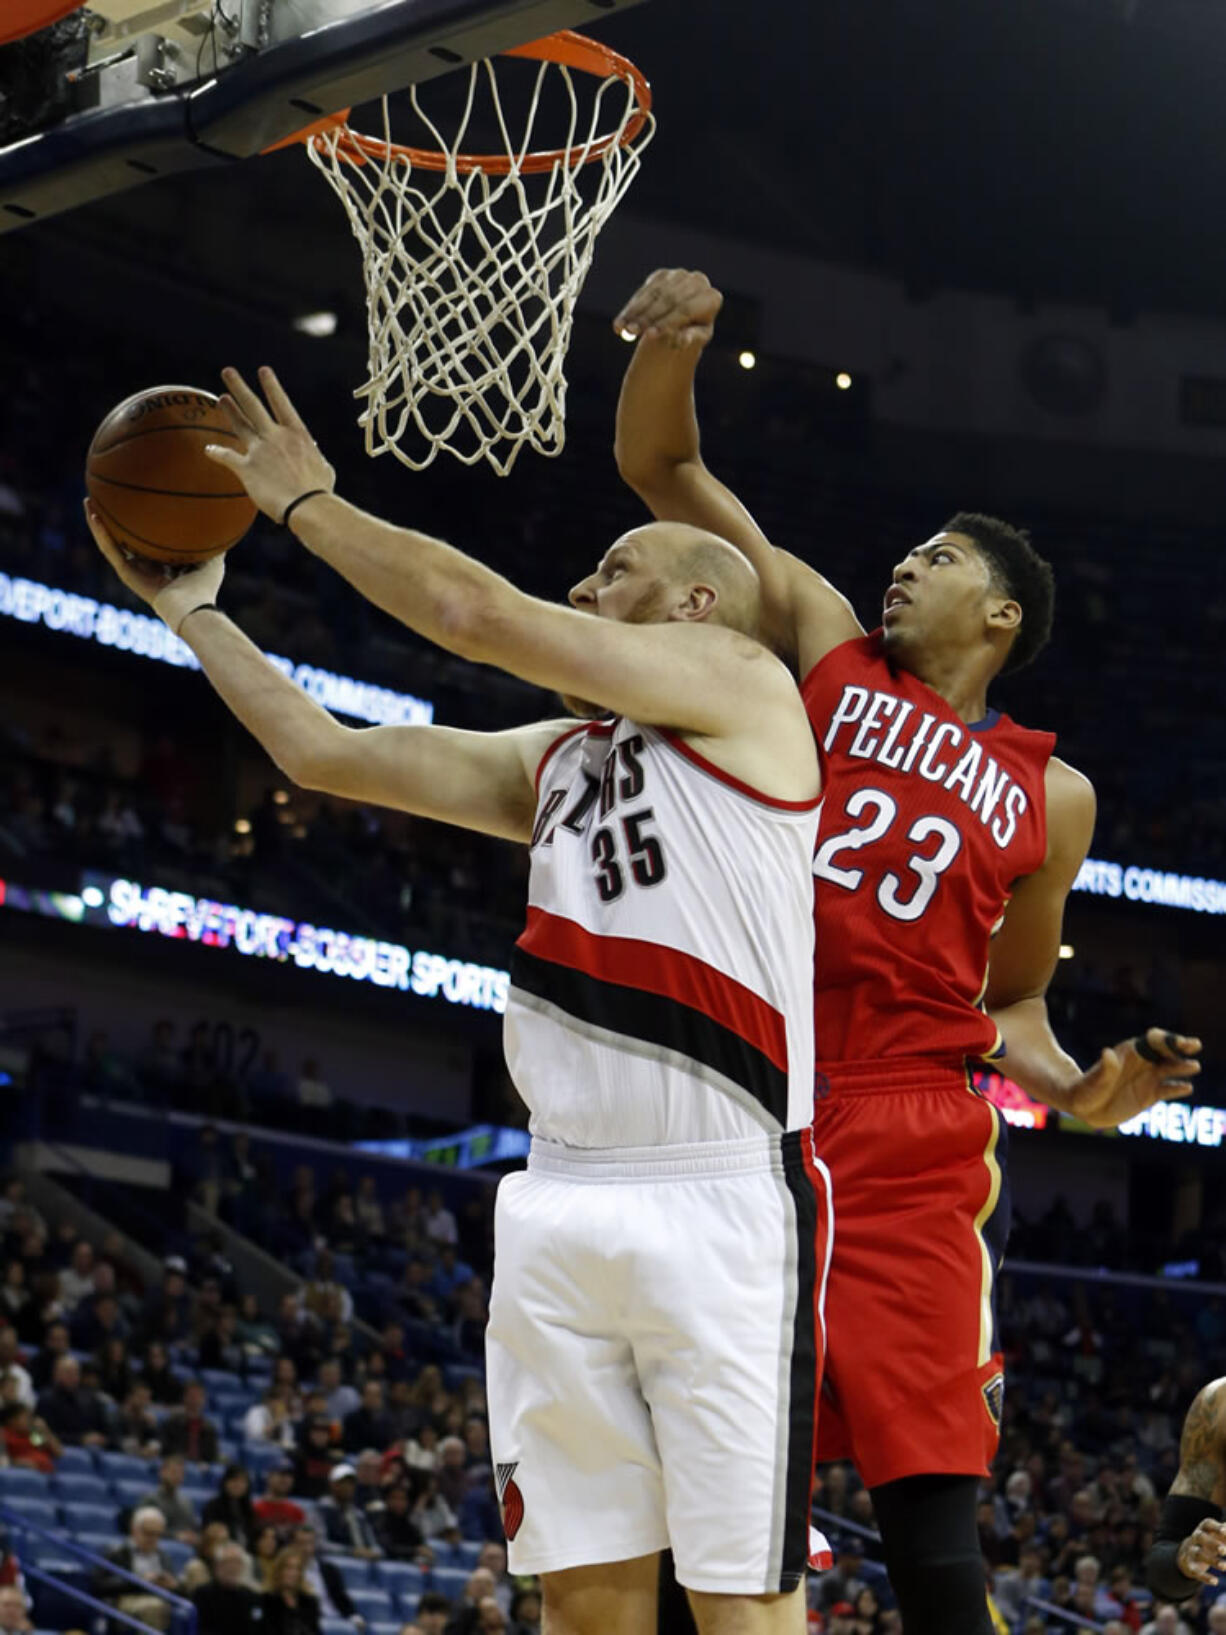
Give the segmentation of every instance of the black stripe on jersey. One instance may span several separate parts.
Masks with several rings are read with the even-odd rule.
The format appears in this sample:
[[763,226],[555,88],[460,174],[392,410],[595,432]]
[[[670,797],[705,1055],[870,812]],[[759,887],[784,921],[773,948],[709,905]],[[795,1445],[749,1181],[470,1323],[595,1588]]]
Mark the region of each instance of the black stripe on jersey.
[[788,1077],[766,1055],[729,1028],[679,1000],[616,984],[515,948],[511,964],[511,984],[550,1003],[578,1021],[675,1052],[709,1068],[744,1089],[784,1127],[788,1116]]
[[785,1513],[779,1593],[792,1592],[804,1579],[808,1562],[809,1529],[815,1462],[817,1417],[823,1343],[818,1326],[818,1238],[821,1212],[828,1204],[818,1196],[817,1181],[805,1161],[804,1144],[812,1139],[810,1129],[786,1132],[782,1138],[784,1178],[795,1207],[797,1239],[797,1296],[793,1324],[789,1390],[787,1455],[784,1493]]

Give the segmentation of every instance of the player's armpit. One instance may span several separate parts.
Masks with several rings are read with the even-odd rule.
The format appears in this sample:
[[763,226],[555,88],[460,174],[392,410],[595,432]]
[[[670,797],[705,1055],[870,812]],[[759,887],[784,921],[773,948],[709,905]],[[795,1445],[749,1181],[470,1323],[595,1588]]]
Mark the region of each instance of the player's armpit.
[[534,774],[549,747],[575,723],[561,720],[490,734],[433,726],[392,725],[361,729],[341,729],[329,739],[298,779],[307,787],[346,798],[396,808],[505,839],[526,842],[531,838],[536,803]]

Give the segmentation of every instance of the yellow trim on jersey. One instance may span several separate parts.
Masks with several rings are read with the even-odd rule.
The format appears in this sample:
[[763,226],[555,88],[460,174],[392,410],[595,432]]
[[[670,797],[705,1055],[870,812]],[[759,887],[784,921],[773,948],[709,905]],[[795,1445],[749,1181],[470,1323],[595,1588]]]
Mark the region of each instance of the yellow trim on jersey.
[[991,1132],[982,1158],[989,1175],[989,1188],[987,1196],[974,1220],[973,1229],[979,1246],[982,1264],[980,1303],[980,1330],[977,1366],[984,1366],[992,1357],[992,1294],[996,1270],[990,1248],[983,1234],[983,1227],[998,1205],[1002,1183],[1002,1174],[996,1154],[1000,1130],[1000,1118],[997,1112],[974,1088],[968,1071],[966,1088],[988,1109],[991,1125]]

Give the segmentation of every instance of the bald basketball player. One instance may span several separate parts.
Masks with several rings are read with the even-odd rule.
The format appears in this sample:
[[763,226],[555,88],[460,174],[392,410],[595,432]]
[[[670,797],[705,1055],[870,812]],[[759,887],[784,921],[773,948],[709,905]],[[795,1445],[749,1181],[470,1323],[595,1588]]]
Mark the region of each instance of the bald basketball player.
[[824,797],[815,873],[816,1139],[834,1179],[839,1218],[827,1302],[827,1367],[819,1430],[819,1457],[853,1459],[869,1489],[907,1635],[989,1635],[990,1625],[976,1521],[977,1486],[996,1450],[1005,1381],[993,1301],[1010,1217],[1005,1128],[999,1113],[973,1089],[971,1063],[991,1058],[1035,1098],[1103,1128],[1122,1122],[1164,1096],[1188,1094],[1200,1043],[1157,1028],[1106,1050],[1086,1071],[1058,1045],[1044,1003],[1062,939],[1063,907],[1091,841],[1096,803],[1089,781],[1053,754],[1055,735],[1022,727],[988,703],[992,681],[1032,660],[1049,638],[1053,606],[1053,574],[1024,533],[995,518],[962,512],[903,556],[885,590],[880,628],[866,634],[847,601],[815,568],[771,545],[746,509],[703,463],[692,389],[698,361],[713,333],[722,298],[702,273],[670,268],[651,275],[614,323],[639,338],[618,405],[617,458],[623,475],[656,516],[710,528],[739,545],[758,568],[763,588],[764,637],[798,674],[822,758]]
[[276,670],[217,608],[221,558],[176,577],[122,556],[91,509],[93,536],[122,579],[194,649],[212,686],[289,777],[306,788],[389,806],[527,844],[531,859],[527,927],[516,948],[506,1023],[507,1062],[532,1115],[530,1166],[498,1189],[497,1260],[487,1347],[492,1452],[512,1572],[542,1574],[548,1635],[651,1635],[660,1550],[670,1545],[703,1635],[802,1635],[821,1311],[829,1238],[825,1173],[812,1148],[812,857],[820,781],[815,747],[801,700],[787,669],[752,636],[760,616],[757,573],[734,545],[690,525],[649,525],[620,538],[560,608],[535,600],[445,543],[363,514],[333,493],[334,474],[271,372],[262,376],[267,402],[230,371],[225,402],[240,448],[214,451],[264,511],[381,607],[452,653],[501,668],[605,714],[486,734],[429,726],[342,727]]
[[1226,1524],[1222,1521],[1226,1502],[1226,1380],[1218,1378],[1205,1386],[1197,1395],[1185,1419],[1180,1443],[1180,1467],[1165,1502],[1158,1531],[1147,1561],[1147,1577],[1150,1588],[1165,1601],[1187,1601],[1202,1585],[1216,1585],[1226,1569]]

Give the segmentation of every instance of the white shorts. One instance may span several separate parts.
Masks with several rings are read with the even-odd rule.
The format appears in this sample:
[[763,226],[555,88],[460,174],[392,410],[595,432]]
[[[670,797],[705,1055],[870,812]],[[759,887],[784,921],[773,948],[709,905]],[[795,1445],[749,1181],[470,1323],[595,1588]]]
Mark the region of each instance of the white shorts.
[[824,1353],[823,1301],[831,1243],[829,1177],[805,1132],[690,1147],[581,1151],[534,1141],[527,1171],[502,1180],[497,1198],[495,1271],[487,1345],[491,1442],[512,1573],[531,1574],[628,1559],[672,1547],[679,1582],[698,1591],[745,1595],[787,1592],[801,1583],[806,1565],[818,1394]]

